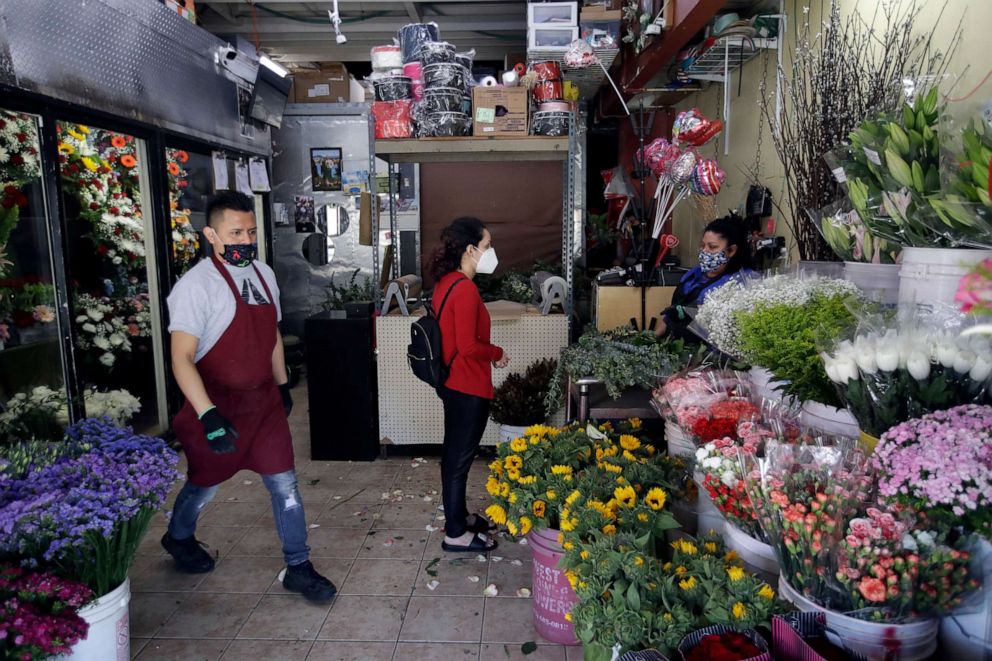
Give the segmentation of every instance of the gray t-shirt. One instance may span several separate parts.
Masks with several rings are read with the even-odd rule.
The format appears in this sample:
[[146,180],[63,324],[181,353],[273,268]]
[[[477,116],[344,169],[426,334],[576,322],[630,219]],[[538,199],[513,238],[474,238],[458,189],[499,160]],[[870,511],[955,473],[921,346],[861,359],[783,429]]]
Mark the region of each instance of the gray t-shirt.
[[[236,310],[236,300],[225,279],[209,259],[203,259],[185,274],[175,285],[167,299],[170,316],[169,332],[181,331],[197,337],[199,341],[195,358],[196,362],[200,361],[217,342],[233,321]],[[273,270],[263,262],[255,261],[255,265],[267,284],[274,300],[268,302],[265,289],[252,266],[242,268],[224,264],[245,301],[251,304],[272,304],[276,306],[277,319],[281,320],[281,311],[279,305],[279,290]]]

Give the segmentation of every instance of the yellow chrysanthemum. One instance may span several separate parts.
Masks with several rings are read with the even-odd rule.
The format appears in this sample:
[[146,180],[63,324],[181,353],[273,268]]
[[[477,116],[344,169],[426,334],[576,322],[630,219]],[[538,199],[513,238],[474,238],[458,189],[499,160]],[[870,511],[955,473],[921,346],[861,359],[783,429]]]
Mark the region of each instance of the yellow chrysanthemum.
[[489,464],[490,470],[497,473],[501,473],[503,469],[503,464],[498,458]]
[[678,551],[680,551],[688,555],[696,555],[698,551],[697,547],[691,542],[685,539],[679,539],[672,543],[672,547]]
[[629,435],[621,435],[619,441],[621,446],[624,450],[631,451],[635,450],[641,447],[641,443],[640,440],[633,436]]
[[638,513],[637,517],[639,521],[643,523],[647,523],[648,522],[650,517],[649,517],[647,513],[643,512],[639,513]]
[[493,523],[499,525],[506,523],[506,512],[502,506],[494,504],[488,507],[485,511],[487,518]]
[[557,496],[556,490],[552,489],[548,489],[545,494],[548,501],[552,501],[556,500]]
[[638,460],[630,451],[624,450],[623,453],[623,457],[627,460],[631,462],[637,462]]
[[731,582],[736,582],[744,579],[746,574],[742,568],[738,567],[731,567],[727,569],[727,574]]
[[671,571],[672,567],[672,563],[671,562],[667,562],[663,564],[662,569],[665,573]]
[[758,596],[766,599],[771,600],[775,598],[775,592],[768,584],[763,584],[758,592]]
[[617,531],[616,526],[612,524],[608,524],[602,527],[602,532],[607,535],[615,535]]
[[679,581],[679,587],[684,591],[689,591],[693,589],[697,586],[697,582],[694,576],[689,576],[688,578],[683,580]]
[[663,508],[667,500],[667,493],[659,487],[652,487],[645,496],[645,502],[653,511],[657,511]]
[[628,419],[628,423],[631,428],[635,430],[642,428],[642,422],[640,418],[635,417]]
[[518,532],[518,528],[516,524],[512,521],[507,521],[506,524],[507,529],[511,535],[516,536]]
[[574,591],[577,586],[578,582],[578,575],[573,571],[569,571],[571,570],[565,572],[566,577]]
[[705,552],[709,554],[716,554],[718,550],[718,545],[714,542],[706,542],[703,546]]
[[570,551],[574,549],[574,544],[571,542],[565,542],[565,543],[561,545],[563,546],[564,550],[569,551]]
[[623,471],[622,467],[618,466],[614,464],[606,463],[599,464],[603,469],[607,471],[616,474],[621,474]]
[[623,507],[632,508],[636,504],[637,496],[635,491],[632,486],[626,485],[628,486],[618,487],[614,491],[614,497]]
[[732,550],[727,552],[724,556],[724,561],[730,563],[735,562],[739,560],[739,554],[734,550]]
[[524,516],[520,518],[520,535],[526,535],[532,530],[533,524],[529,517]]
[[532,506],[532,510],[535,516],[540,517],[544,517],[546,512],[546,503],[541,500],[535,500]]
[[581,497],[581,493],[577,490],[573,490],[573,492],[567,497],[565,501],[567,505],[572,505],[577,499]]
[[517,438],[512,440],[510,444],[510,449],[514,452],[519,453],[524,451],[528,448],[527,441],[523,438]]
[[604,451],[604,457],[614,457],[618,455],[620,451],[619,447],[614,446]]
[[602,448],[597,447],[595,453],[597,461],[598,462],[602,461],[604,457],[604,453],[602,449]]
[[732,608],[732,615],[737,619],[743,619],[747,617],[747,610],[745,606],[742,602],[736,602]]
[[579,555],[582,560],[587,560],[590,556],[590,554],[588,550],[582,550]]
[[674,571],[675,575],[682,575],[686,573],[687,573],[688,569],[686,567],[679,565],[681,566],[676,567]]
[[673,621],[673,617],[671,613],[667,612],[662,615],[663,620],[667,622],[671,622]]
[[509,455],[505,458],[504,463],[505,467],[509,470],[514,469],[518,470],[522,468],[523,462],[521,457],[517,455]]
[[571,466],[561,465],[552,466],[552,475],[560,475],[571,476],[573,473],[573,469]]

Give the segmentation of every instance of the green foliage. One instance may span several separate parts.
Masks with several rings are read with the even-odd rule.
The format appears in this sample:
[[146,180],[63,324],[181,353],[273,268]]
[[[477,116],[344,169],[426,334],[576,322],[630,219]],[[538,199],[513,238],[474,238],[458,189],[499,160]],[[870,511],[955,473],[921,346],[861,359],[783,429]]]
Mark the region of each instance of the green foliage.
[[500,299],[525,304],[529,304],[533,302],[535,297],[533,289],[530,282],[529,277],[515,272],[509,272],[502,280],[498,294]]
[[361,301],[370,301],[375,299],[378,290],[371,277],[365,276],[360,280],[358,279],[361,269],[355,269],[352,273],[346,284],[342,285],[333,281],[326,286],[327,297],[322,306],[325,311],[336,310],[343,310],[345,303]]
[[680,340],[664,339],[657,338],[652,331],[637,331],[627,327],[604,333],[591,329],[586,331],[576,344],[563,349],[556,376],[546,399],[547,409],[550,415],[561,407],[564,397],[563,389],[566,376],[574,379],[592,377],[604,384],[610,397],[617,398],[627,389],[637,385],[652,388],[660,377],[669,375],[680,369],[687,357],[684,343]]
[[544,403],[552,380],[557,370],[557,362],[553,358],[533,362],[523,374],[515,373],[508,375],[505,381],[496,389],[491,409],[491,417],[497,423],[515,426],[528,426],[545,422],[546,417]]
[[754,310],[738,312],[737,318],[744,357],[753,364],[767,369],[779,380],[788,382],[781,389],[783,393],[802,401],[812,400],[836,407],[842,406],[835,389],[827,376],[817,348],[817,337],[835,337],[855,323],[855,318],[845,305],[845,297],[814,295],[807,303],[798,306],[793,304],[759,304]]

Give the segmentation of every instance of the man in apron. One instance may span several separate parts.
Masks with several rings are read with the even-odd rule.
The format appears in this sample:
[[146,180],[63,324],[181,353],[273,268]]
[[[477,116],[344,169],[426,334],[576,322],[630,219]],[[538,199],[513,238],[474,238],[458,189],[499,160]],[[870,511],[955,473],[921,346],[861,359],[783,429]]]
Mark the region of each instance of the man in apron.
[[182,571],[199,574],[214,569],[214,560],[194,537],[197,518],[222,483],[243,469],[257,472],[270,493],[276,527],[287,566],[282,586],[313,601],[327,601],[337,592],[334,584],[316,572],[309,559],[306,521],[295,474],[292,441],[287,418],[292,407],[281,339],[277,324],[280,318],[278,290],[272,268],[255,260],[257,249],[253,199],[238,192],[221,192],[207,206],[208,225],[203,232],[213,249],[213,257],[201,261],[178,281],[169,297],[172,362],[176,380],[186,400],[172,424],[188,460],[188,480],[176,498],[170,523],[161,543]]

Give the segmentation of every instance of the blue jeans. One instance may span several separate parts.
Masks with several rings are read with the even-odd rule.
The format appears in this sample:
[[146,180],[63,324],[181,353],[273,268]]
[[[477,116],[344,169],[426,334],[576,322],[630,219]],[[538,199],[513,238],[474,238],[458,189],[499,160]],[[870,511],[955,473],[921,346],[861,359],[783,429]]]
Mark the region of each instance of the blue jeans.
[[[297,565],[309,560],[309,548],[307,544],[307,528],[303,505],[299,492],[295,470],[290,470],[282,473],[260,476],[271,496],[273,512],[277,532],[281,541],[284,558],[288,565]],[[187,539],[194,534],[198,517],[203,508],[212,500],[219,486],[201,487],[194,485],[187,481],[176,498],[168,530],[170,535],[176,539]]]

